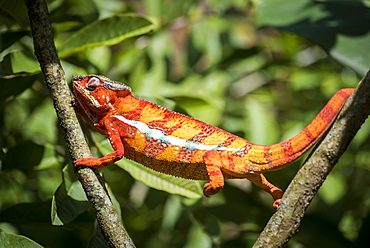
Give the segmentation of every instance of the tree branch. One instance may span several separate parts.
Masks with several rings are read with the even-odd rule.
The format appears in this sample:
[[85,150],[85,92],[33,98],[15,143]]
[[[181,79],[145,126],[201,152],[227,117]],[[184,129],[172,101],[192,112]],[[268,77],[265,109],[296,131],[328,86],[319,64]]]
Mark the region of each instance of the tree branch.
[[281,247],[289,241],[292,236],[298,232],[298,228],[308,206],[329,173],[342,155],[357,132],[370,114],[370,70],[366,76],[362,79],[356,90],[346,103],[333,125],[323,140],[314,150],[293,179],[284,196],[277,211],[271,218],[256,242],[253,247]]
[[[90,152],[81,129],[79,125],[71,103],[71,94],[66,81],[64,73],[59,61],[53,39],[53,35],[48,13],[47,6],[44,0],[25,0],[28,12],[34,43],[34,48],[52,98],[54,102],[54,105],[63,130],[65,134],[65,139],[73,161],[79,158],[91,156]],[[77,168],[76,173],[95,212],[99,225],[104,236],[108,243],[112,247],[135,247],[119,219],[117,212],[116,212],[104,187],[104,183],[99,182],[99,175],[96,170],[88,168]]]

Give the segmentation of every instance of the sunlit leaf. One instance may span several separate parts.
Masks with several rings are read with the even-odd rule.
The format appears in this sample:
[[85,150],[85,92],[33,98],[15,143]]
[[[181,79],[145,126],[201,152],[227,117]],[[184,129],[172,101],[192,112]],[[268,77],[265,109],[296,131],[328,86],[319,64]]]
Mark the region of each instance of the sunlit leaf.
[[4,76],[16,74],[34,74],[40,72],[40,67],[35,55],[28,51],[23,51],[15,50],[10,53],[6,56],[5,56],[3,61],[1,61],[0,74],[0,76]]
[[146,18],[135,15],[118,15],[105,19],[96,21],[84,27],[75,33],[68,39],[65,42],[60,48],[59,55],[61,57],[65,57],[71,54],[90,48],[105,45],[111,45],[116,44],[128,38],[144,34],[152,30],[154,25]]

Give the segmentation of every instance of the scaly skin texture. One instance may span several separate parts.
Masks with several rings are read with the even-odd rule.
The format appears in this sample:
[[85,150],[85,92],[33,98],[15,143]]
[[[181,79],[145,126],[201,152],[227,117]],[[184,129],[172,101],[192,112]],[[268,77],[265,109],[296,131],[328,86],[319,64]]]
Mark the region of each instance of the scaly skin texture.
[[159,172],[187,179],[200,180],[210,180],[204,186],[204,196],[210,196],[221,190],[225,179],[246,178],[272,195],[274,202],[273,207],[277,207],[283,195],[283,191],[270,183],[264,177],[263,172],[276,170],[286,167],[295,161],[319,139],[332,123],[347,99],[353,92],[353,88],[343,89],[337,92],[309,125],[296,136],[286,141],[271,145],[256,145],[244,139],[198,120],[183,115],[164,108],[160,106],[133,96],[129,87],[121,83],[112,81],[104,76],[89,75],[73,76],[73,89],[76,100],[77,109],[87,122],[94,126],[96,130],[108,137],[114,151],[100,158],[84,158],[74,161],[75,166],[88,166],[96,168],[101,168],[120,160],[123,156]]

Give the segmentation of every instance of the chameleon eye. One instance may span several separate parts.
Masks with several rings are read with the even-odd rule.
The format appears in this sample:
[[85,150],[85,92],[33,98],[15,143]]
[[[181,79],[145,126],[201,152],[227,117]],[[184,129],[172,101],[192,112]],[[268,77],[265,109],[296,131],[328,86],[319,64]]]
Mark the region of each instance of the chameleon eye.
[[86,86],[87,90],[92,91],[96,89],[100,84],[100,80],[98,78],[94,77],[93,77],[90,79],[89,80]]

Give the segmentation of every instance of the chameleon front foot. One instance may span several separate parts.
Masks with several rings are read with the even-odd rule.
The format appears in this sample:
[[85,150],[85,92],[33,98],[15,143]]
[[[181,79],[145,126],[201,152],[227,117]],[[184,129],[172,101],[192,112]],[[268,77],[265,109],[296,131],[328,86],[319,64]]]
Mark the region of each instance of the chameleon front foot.
[[279,206],[281,199],[276,199],[273,204],[273,207],[276,211]]
[[117,149],[117,150],[100,158],[91,157],[78,159],[79,160],[74,161],[74,166],[86,166],[94,168],[102,168],[108,166],[121,159],[122,158],[124,153],[123,148],[119,149]]
[[100,168],[105,167],[101,161],[100,159],[92,157],[88,158],[82,158],[77,160],[73,163],[75,167],[82,166],[86,166],[94,168]]

